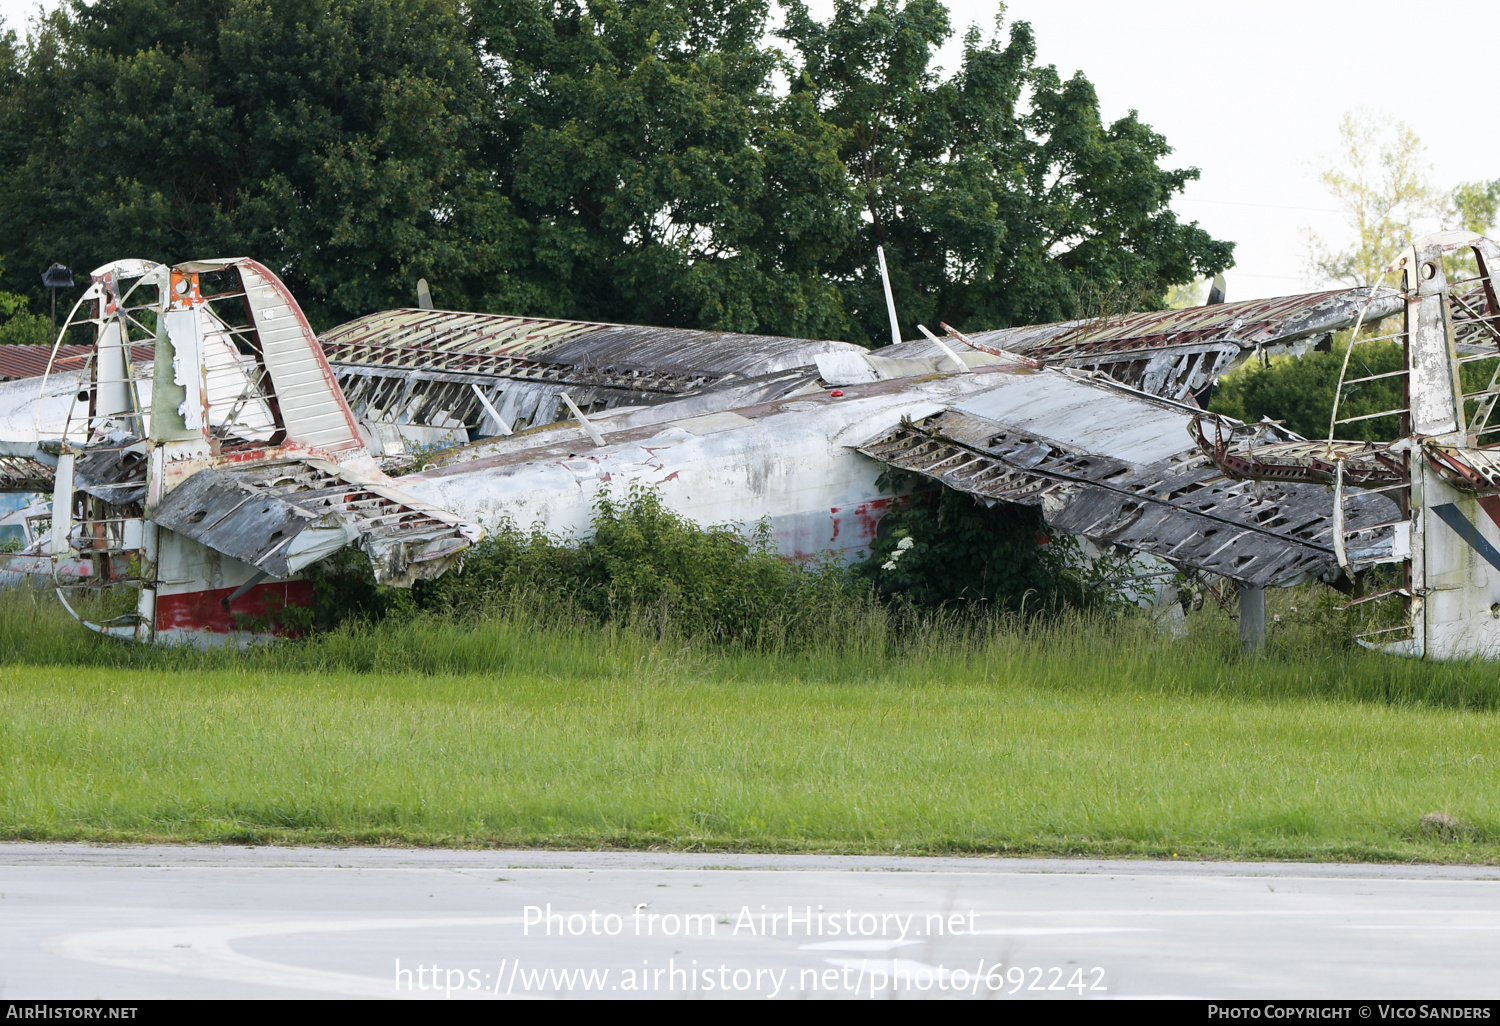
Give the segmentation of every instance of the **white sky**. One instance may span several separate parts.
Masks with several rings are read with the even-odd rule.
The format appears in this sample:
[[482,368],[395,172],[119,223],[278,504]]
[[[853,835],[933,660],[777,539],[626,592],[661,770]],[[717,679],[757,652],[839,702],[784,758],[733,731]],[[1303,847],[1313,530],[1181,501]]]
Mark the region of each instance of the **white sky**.
[[[1197,166],[1203,174],[1174,206],[1185,220],[1195,220],[1217,237],[1237,241],[1237,266],[1227,273],[1229,299],[1254,298],[1315,288],[1305,276],[1302,228],[1309,225],[1336,243],[1350,237],[1314,171],[1336,147],[1338,123],[1345,112],[1360,106],[1389,113],[1411,125],[1427,145],[1434,183],[1446,189],[1460,181],[1500,178],[1500,135],[1477,127],[1494,116],[1483,113],[1484,72],[1500,47],[1500,4],[1478,0],[1452,0],[1423,4],[1370,0],[1199,0],[1010,0],[1006,17],[1033,23],[1040,62],[1054,64],[1065,78],[1081,68],[1096,87],[1106,122],[1134,108],[1176,148],[1168,166]],[[998,6],[991,0],[948,0],[957,36],[975,22],[988,32]],[[944,66],[955,68],[961,51],[956,38],[945,52]]]
[[[1500,177],[1500,135],[1493,130],[1494,106],[1483,106],[1475,94],[1487,88],[1486,72],[1500,47],[1500,3],[1470,0],[1423,4],[1386,0],[1009,0],[1008,18],[1033,23],[1041,62],[1055,64],[1065,78],[1081,68],[1097,87],[1106,121],[1134,108],[1175,147],[1170,166],[1198,166],[1203,175],[1174,206],[1186,220],[1195,220],[1217,237],[1238,241],[1237,264],[1228,274],[1230,300],[1309,290],[1317,284],[1305,278],[1302,228],[1312,226],[1336,243],[1345,237],[1341,220],[1312,170],[1334,149],[1339,118],[1357,106],[1387,112],[1409,123],[1428,146],[1434,183],[1446,188],[1460,181]],[[963,29],[974,22],[989,32],[998,6],[993,0],[948,0],[956,32],[940,63],[956,68]],[[12,28],[23,25],[37,0],[0,0],[0,12]],[[814,11],[825,14],[830,0],[814,0]]]

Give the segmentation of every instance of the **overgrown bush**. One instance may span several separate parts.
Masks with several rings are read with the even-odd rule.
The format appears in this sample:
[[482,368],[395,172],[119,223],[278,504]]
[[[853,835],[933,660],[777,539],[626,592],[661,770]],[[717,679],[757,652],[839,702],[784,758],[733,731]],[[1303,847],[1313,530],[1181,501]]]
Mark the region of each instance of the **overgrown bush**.
[[654,632],[750,646],[806,642],[870,604],[863,587],[843,566],[828,561],[807,563],[784,560],[775,550],[767,523],[760,524],[748,539],[730,527],[701,528],[665,507],[653,491],[635,488],[624,500],[602,498],[596,512],[593,537],[576,544],[506,522],[491,527],[485,539],[466,553],[462,566],[407,593],[375,586],[366,562],[354,554],[321,565],[314,577],[320,611],[329,622],[350,619],[381,620],[393,614],[420,612],[460,619],[484,617],[498,607],[526,606],[539,620],[614,623]]
[[1007,503],[988,506],[966,494],[945,487],[919,484],[904,505],[888,513],[881,523],[872,558],[856,568],[857,578],[870,582],[877,597],[898,607],[925,610],[952,608],[973,613],[1012,611],[1033,613],[1108,603],[1110,592],[1085,579],[1085,562],[1074,538],[1052,535],[1038,508]]
[[0,292],[0,345],[19,344],[44,345],[52,342],[51,322],[48,316],[29,312],[27,297],[7,292]]
[[768,523],[761,522],[748,538],[729,526],[703,528],[665,507],[656,492],[638,487],[622,500],[602,498],[596,511],[593,537],[575,543],[503,522],[466,553],[462,565],[409,591],[375,586],[366,559],[350,551],[320,565],[314,574],[318,626],[422,613],[457,620],[485,618],[498,608],[526,610],[541,623],[609,623],[654,633],[750,647],[802,645],[830,637],[886,605],[901,614],[891,623],[913,623],[934,612],[980,615],[1005,611],[1038,612],[1094,604],[1093,591],[1076,573],[1076,553],[1069,538],[1051,541],[1037,511],[1000,504],[988,509],[961,494],[944,489],[917,493],[910,505],[889,514],[871,561],[850,569],[833,560],[794,562],[776,552]]

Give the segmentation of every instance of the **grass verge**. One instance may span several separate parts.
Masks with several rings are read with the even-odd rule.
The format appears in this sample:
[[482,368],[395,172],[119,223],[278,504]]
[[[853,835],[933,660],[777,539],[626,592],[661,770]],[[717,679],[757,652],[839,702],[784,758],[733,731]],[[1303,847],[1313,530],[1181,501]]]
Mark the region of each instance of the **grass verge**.
[[[822,647],[785,652],[713,648],[619,629],[538,622],[518,611],[465,623],[417,618],[248,653],[161,651],[98,643],[38,604],[8,597],[0,624],[0,835],[11,839],[670,848],[703,850],[1041,854],[1500,862],[1500,693],[1494,663],[1422,664],[1318,646],[1316,622],[1277,624],[1267,659],[1242,660],[1228,619],[1204,614],[1182,641],[1168,642],[1140,619],[1063,618],[1048,626],[930,624],[899,636],[856,622]],[[1436,811],[1457,826],[1424,836],[1420,817]]]

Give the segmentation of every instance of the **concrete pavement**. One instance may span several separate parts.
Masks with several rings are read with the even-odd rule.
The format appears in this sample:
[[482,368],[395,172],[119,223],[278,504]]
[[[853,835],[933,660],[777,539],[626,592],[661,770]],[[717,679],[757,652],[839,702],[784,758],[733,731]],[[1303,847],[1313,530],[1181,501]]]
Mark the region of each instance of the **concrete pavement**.
[[1152,996],[1212,998],[1500,998],[1500,871],[1494,868],[1009,859],[209,847],[117,847],[0,843],[0,998],[359,997],[454,1000],[539,997],[960,998],[1081,1000]]

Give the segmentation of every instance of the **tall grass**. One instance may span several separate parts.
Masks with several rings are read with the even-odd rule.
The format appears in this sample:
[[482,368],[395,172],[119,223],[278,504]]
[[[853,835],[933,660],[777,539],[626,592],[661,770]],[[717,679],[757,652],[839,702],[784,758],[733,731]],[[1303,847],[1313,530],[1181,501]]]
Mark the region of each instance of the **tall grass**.
[[1191,615],[1184,633],[1170,636],[1146,615],[1094,610],[1063,611],[1047,619],[1023,621],[1016,613],[978,617],[961,612],[893,610],[874,601],[833,603],[818,621],[803,617],[795,634],[731,645],[678,630],[667,616],[601,622],[550,597],[516,593],[476,614],[458,618],[416,610],[374,622],[351,620],[329,631],[244,649],[143,646],[103,638],[76,624],[46,592],[10,589],[0,592],[0,665],[95,667],[157,672],[225,670],[255,676],[294,673],[461,675],[523,674],[566,681],[688,675],[730,681],[846,684],[1017,681],[1048,690],[1120,695],[1213,696],[1259,700],[1316,699],[1490,711],[1500,708],[1500,666],[1483,660],[1425,663],[1373,653],[1352,645],[1334,600],[1301,589],[1271,595],[1270,609],[1282,619],[1271,624],[1265,656],[1254,658],[1242,654],[1234,617],[1213,608]]

